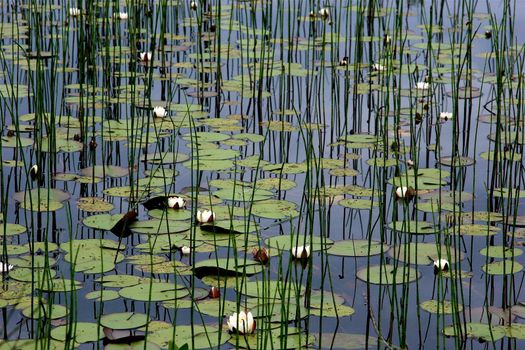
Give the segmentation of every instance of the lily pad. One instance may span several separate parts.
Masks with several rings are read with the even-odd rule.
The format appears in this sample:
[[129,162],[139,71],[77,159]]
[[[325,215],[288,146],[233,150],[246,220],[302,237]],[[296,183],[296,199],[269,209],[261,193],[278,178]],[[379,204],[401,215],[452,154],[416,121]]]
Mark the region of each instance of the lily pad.
[[147,315],[139,313],[129,312],[124,312],[122,313],[114,313],[110,314],[102,315],[100,319],[100,325],[104,327],[110,328],[116,330],[123,330],[134,329],[143,326],[148,323],[149,319]]
[[389,247],[385,244],[380,243],[382,242],[363,240],[346,240],[342,241],[336,241],[326,252],[331,255],[353,257],[363,257],[377,255],[386,252]]
[[357,272],[357,277],[363,281],[372,284],[390,285],[413,282],[420,277],[420,273],[412,268],[401,265],[396,266],[387,264],[377,265],[363,268]]

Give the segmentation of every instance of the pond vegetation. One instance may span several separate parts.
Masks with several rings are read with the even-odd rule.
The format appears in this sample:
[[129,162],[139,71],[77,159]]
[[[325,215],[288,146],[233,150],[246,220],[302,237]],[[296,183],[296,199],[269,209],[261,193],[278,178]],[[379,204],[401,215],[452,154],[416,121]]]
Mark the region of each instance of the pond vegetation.
[[1,215],[0,236],[0,349],[286,349],[309,348],[337,349],[478,348],[520,348],[525,346],[524,244],[525,234],[524,191],[525,46],[521,4],[510,1],[442,1],[98,0],[25,0],[0,2]]

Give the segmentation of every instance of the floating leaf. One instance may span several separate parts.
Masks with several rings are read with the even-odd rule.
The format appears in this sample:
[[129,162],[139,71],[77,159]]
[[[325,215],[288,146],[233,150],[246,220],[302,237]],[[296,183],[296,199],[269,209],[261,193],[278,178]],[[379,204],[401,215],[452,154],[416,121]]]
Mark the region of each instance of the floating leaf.
[[100,319],[100,324],[101,326],[116,330],[124,330],[137,328],[145,325],[149,321],[149,317],[147,315],[138,313],[130,312],[125,312],[121,313],[114,313],[110,314],[102,315]]
[[386,264],[381,265],[377,265],[363,268],[357,272],[357,277],[363,281],[368,283],[375,284],[389,285],[413,282],[420,277],[420,273],[410,267],[402,265],[397,266]]
[[343,241],[337,241],[328,249],[327,253],[331,255],[354,257],[363,257],[377,255],[385,252],[389,249],[388,245],[376,241],[360,240],[345,240]]

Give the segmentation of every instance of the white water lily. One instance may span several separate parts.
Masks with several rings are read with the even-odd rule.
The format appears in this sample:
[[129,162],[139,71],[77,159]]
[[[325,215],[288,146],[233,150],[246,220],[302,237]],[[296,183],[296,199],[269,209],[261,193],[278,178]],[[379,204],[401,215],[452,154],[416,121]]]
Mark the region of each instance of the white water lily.
[[152,57],[152,52],[142,52],[138,54],[141,61],[146,62],[147,62],[151,61]]
[[153,108],[153,113],[155,117],[165,117],[167,114],[167,112],[165,108],[161,106],[157,106]]
[[383,41],[384,45],[389,45],[391,43],[392,39],[391,35],[385,34],[383,38]]
[[399,198],[405,198],[407,194],[408,190],[408,187],[406,186],[399,186],[401,187],[397,187],[396,192],[396,196]]
[[114,18],[121,20],[127,20],[128,18],[128,13],[126,12],[117,12],[119,13],[114,13]]
[[309,245],[303,246],[302,245],[300,246],[293,247],[291,252],[293,257],[296,259],[305,259],[309,257],[310,255],[310,247]]
[[395,194],[397,198],[402,199],[406,199],[408,200],[412,198],[416,194],[415,190],[411,187],[403,186],[399,186],[401,187],[397,187],[396,190]]
[[214,221],[216,216],[214,212],[210,210],[206,210],[200,211],[201,210],[197,211],[196,220],[200,223],[209,223]]
[[35,181],[38,177],[38,173],[39,169],[37,164],[36,164],[32,166],[29,171],[29,174],[32,180]]
[[430,84],[428,82],[424,82],[425,81],[421,82],[417,82],[416,85],[416,89],[421,90],[428,90],[430,88]]
[[81,10],[77,8],[69,8],[69,15],[72,17],[77,17],[81,15]]
[[194,11],[196,11],[198,7],[198,5],[196,1],[191,1],[190,4],[190,8]]
[[185,246],[185,245],[181,247],[181,251],[183,255],[189,255],[191,252],[191,248],[187,246]]
[[6,273],[10,271],[14,268],[14,265],[8,264],[1,262],[0,265],[0,273]]
[[450,112],[441,112],[440,115],[440,119],[443,121],[448,121],[448,120],[453,118],[453,114]]
[[328,8],[321,8],[319,11],[319,15],[325,18],[329,17],[330,16],[330,12]]
[[445,259],[437,259],[439,260],[435,260],[433,264],[434,268],[434,270],[436,273],[442,271],[448,271],[449,269],[449,262]]
[[380,64],[376,63],[372,65],[372,70],[375,71],[385,71],[386,69],[386,67]]
[[256,323],[251,312],[246,312],[242,311],[238,313],[240,314],[235,313],[227,319],[227,324],[230,332],[237,332],[240,334],[249,334],[254,333],[256,327]]
[[184,198],[175,196],[173,197],[169,197],[168,199],[168,203],[167,203],[169,208],[177,209],[181,209],[185,207],[186,206],[186,202]]

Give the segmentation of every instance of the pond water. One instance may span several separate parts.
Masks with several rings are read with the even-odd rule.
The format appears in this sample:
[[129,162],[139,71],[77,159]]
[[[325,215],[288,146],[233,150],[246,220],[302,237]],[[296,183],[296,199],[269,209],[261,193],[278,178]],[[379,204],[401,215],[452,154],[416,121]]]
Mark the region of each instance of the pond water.
[[523,199],[524,36],[519,5],[511,2],[444,1],[440,2],[166,1],[34,1],[2,2],[0,100],[2,112],[1,187],[0,349],[92,349],[323,348],[328,349],[397,348],[519,348],[525,346],[525,297],[522,292],[525,237]]

